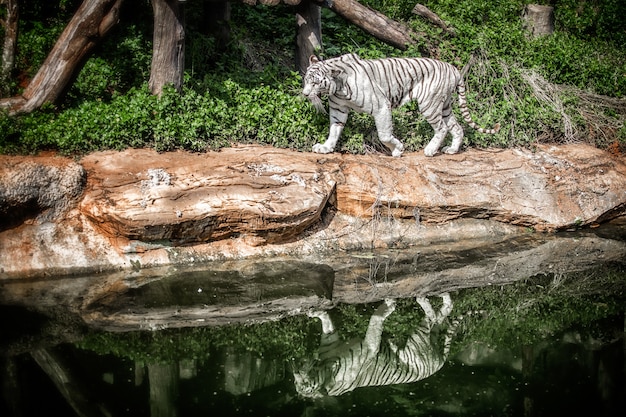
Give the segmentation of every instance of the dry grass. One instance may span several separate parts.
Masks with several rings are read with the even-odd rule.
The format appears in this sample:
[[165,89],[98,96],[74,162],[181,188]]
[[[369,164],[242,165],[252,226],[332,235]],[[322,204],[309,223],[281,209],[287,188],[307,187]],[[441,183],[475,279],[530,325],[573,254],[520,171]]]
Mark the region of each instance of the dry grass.
[[[569,85],[554,84],[536,70],[526,68],[500,60],[496,62],[490,60],[485,52],[479,51],[462,70],[464,76],[470,72],[478,84],[475,89],[484,93],[480,101],[488,101],[482,112],[491,112],[503,104],[496,102],[496,95],[502,94],[503,102],[509,103],[511,108],[510,120],[505,121],[513,145],[517,142],[524,144],[535,142],[552,143],[588,143],[599,148],[606,149],[615,154],[626,152],[626,100],[591,93]],[[528,100],[530,94],[545,111],[545,123],[530,130],[520,118],[523,113],[537,111]],[[529,140],[523,138],[529,135],[533,137]]]
[[[561,141],[553,137],[554,141],[570,143],[575,142],[586,142],[606,149],[611,145],[619,142],[618,133],[624,126],[626,118],[626,100],[614,98],[586,92],[571,86],[552,84],[534,70],[522,70],[521,75],[531,88],[536,98],[541,102],[546,104],[559,114],[563,125],[564,137]],[[566,104],[564,98],[569,98],[575,105]],[[575,117],[579,122],[573,121]],[[572,117],[569,112],[574,113]]]

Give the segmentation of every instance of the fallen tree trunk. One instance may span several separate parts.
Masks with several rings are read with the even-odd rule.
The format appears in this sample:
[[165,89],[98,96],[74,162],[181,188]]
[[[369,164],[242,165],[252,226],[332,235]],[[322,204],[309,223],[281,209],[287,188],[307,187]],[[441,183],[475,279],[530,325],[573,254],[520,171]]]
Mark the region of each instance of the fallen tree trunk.
[[[408,28],[402,24],[391,19],[385,15],[367,6],[363,5],[356,0],[282,0],[282,2],[289,5],[300,5],[309,1],[323,7],[329,8],[350,22],[356,25],[378,39],[393,46],[402,50],[406,49],[408,45],[414,43],[412,38],[415,34]],[[254,5],[258,3],[269,6],[273,6],[279,4],[281,0],[242,0],[243,4]]]
[[9,114],[28,113],[40,107],[47,102],[55,102],[62,94],[70,84],[74,76],[84,63],[85,59],[102,38],[118,21],[119,11],[123,0],[85,0],[73,17],[61,35],[50,53],[35,76],[20,96],[0,100],[0,107],[8,110]]
[[439,27],[447,33],[454,35],[455,33],[454,29],[449,28],[446,24],[437,14],[433,12],[425,6],[418,3],[413,7],[412,13],[416,14],[426,19],[435,25]]
[[413,33],[404,25],[391,19],[379,12],[361,4],[355,0],[334,0],[330,3],[325,0],[313,0],[318,4],[329,8],[350,22],[358,26],[378,39],[395,47],[402,50],[406,50],[408,45],[414,43],[412,37]]

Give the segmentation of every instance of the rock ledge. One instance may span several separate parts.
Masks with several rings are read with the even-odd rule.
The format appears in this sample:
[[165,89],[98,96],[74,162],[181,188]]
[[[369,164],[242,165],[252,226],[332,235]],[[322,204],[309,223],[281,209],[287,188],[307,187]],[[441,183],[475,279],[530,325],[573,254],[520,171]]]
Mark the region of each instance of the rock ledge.
[[[417,152],[398,159],[380,155],[321,155],[257,146],[242,146],[204,154],[177,152],[159,154],[150,150],[93,153],[78,162],[56,157],[0,157],[0,254],[0,278],[175,264],[185,264],[207,260],[288,254],[317,255],[343,249],[399,247],[458,238],[503,235],[520,232],[520,227],[549,232],[592,225],[626,214],[626,165],[622,159],[586,145],[540,146],[535,150],[469,150],[456,155],[440,155],[430,159]],[[32,217],[21,215],[34,207],[38,210]]]

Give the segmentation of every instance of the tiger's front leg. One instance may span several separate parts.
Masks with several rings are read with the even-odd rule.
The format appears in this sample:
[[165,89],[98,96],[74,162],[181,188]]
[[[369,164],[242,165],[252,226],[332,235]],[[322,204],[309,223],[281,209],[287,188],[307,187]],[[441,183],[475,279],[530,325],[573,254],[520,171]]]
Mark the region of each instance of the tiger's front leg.
[[373,114],[379,139],[390,150],[393,157],[399,157],[402,155],[404,148],[402,144],[393,134],[393,125],[391,107],[389,106],[379,109],[377,113]]
[[364,340],[365,343],[368,348],[368,352],[370,356],[375,356],[379,351],[382,338],[383,327],[383,323],[388,316],[396,309],[396,303],[394,299],[385,299],[383,303],[379,306],[371,317],[369,323]]
[[315,144],[313,147],[313,152],[325,154],[333,152],[336,145],[340,137],[348,117],[349,109],[345,108],[336,108],[331,105],[329,110],[330,125],[330,129],[328,138],[324,144]]

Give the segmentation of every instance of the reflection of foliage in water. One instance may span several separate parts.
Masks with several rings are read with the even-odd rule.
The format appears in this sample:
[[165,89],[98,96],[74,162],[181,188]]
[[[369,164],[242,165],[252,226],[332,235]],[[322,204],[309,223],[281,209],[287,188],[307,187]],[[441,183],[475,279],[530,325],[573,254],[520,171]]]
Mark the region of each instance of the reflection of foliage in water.
[[[456,314],[471,311],[484,311],[484,314],[466,315],[463,319],[453,352],[472,342],[483,342],[493,347],[512,348],[522,345],[530,345],[572,327],[583,327],[592,322],[624,312],[624,302],[626,298],[626,265],[616,266],[568,274],[558,274],[538,276],[509,285],[462,290],[454,299]],[[589,330],[594,331],[594,327],[590,325]]]
[[207,359],[212,350],[233,346],[236,350],[256,352],[262,356],[284,358],[302,357],[315,349],[315,340],[309,336],[315,331],[315,324],[307,317],[299,316],[297,317],[288,317],[283,320],[249,325],[238,324],[230,326],[189,328],[183,329],[170,329],[154,332],[107,333],[93,332],[78,343],[79,347],[101,354],[112,354],[119,357],[124,357],[143,362],[164,362],[183,359]]
[[[537,276],[518,283],[462,290],[453,295],[454,309],[451,316],[463,315],[452,349],[452,355],[471,343],[480,342],[493,347],[512,348],[533,343],[574,326],[581,326],[623,312],[626,295],[626,266],[622,265],[563,275]],[[274,322],[216,327],[162,330],[158,332],[106,333],[92,333],[79,343],[80,348],[150,362],[187,358],[204,359],[215,349],[233,347],[238,350],[255,352],[261,356],[291,360],[309,356],[315,351],[320,334],[319,323],[304,316],[293,316]],[[397,300],[396,311],[385,321],[385,335],[393,338],[396,344],[402,345],[424,315],[414,299]],[[341,305],[330,313],[341,332],[341,337],[347,339],[364,336],[371,315],[378,303],[363,305]],[[435,309],[439,308],[440,299],[434,296],[431,300]],[[481,311],[481,314],[464,314],[472,311]]]

